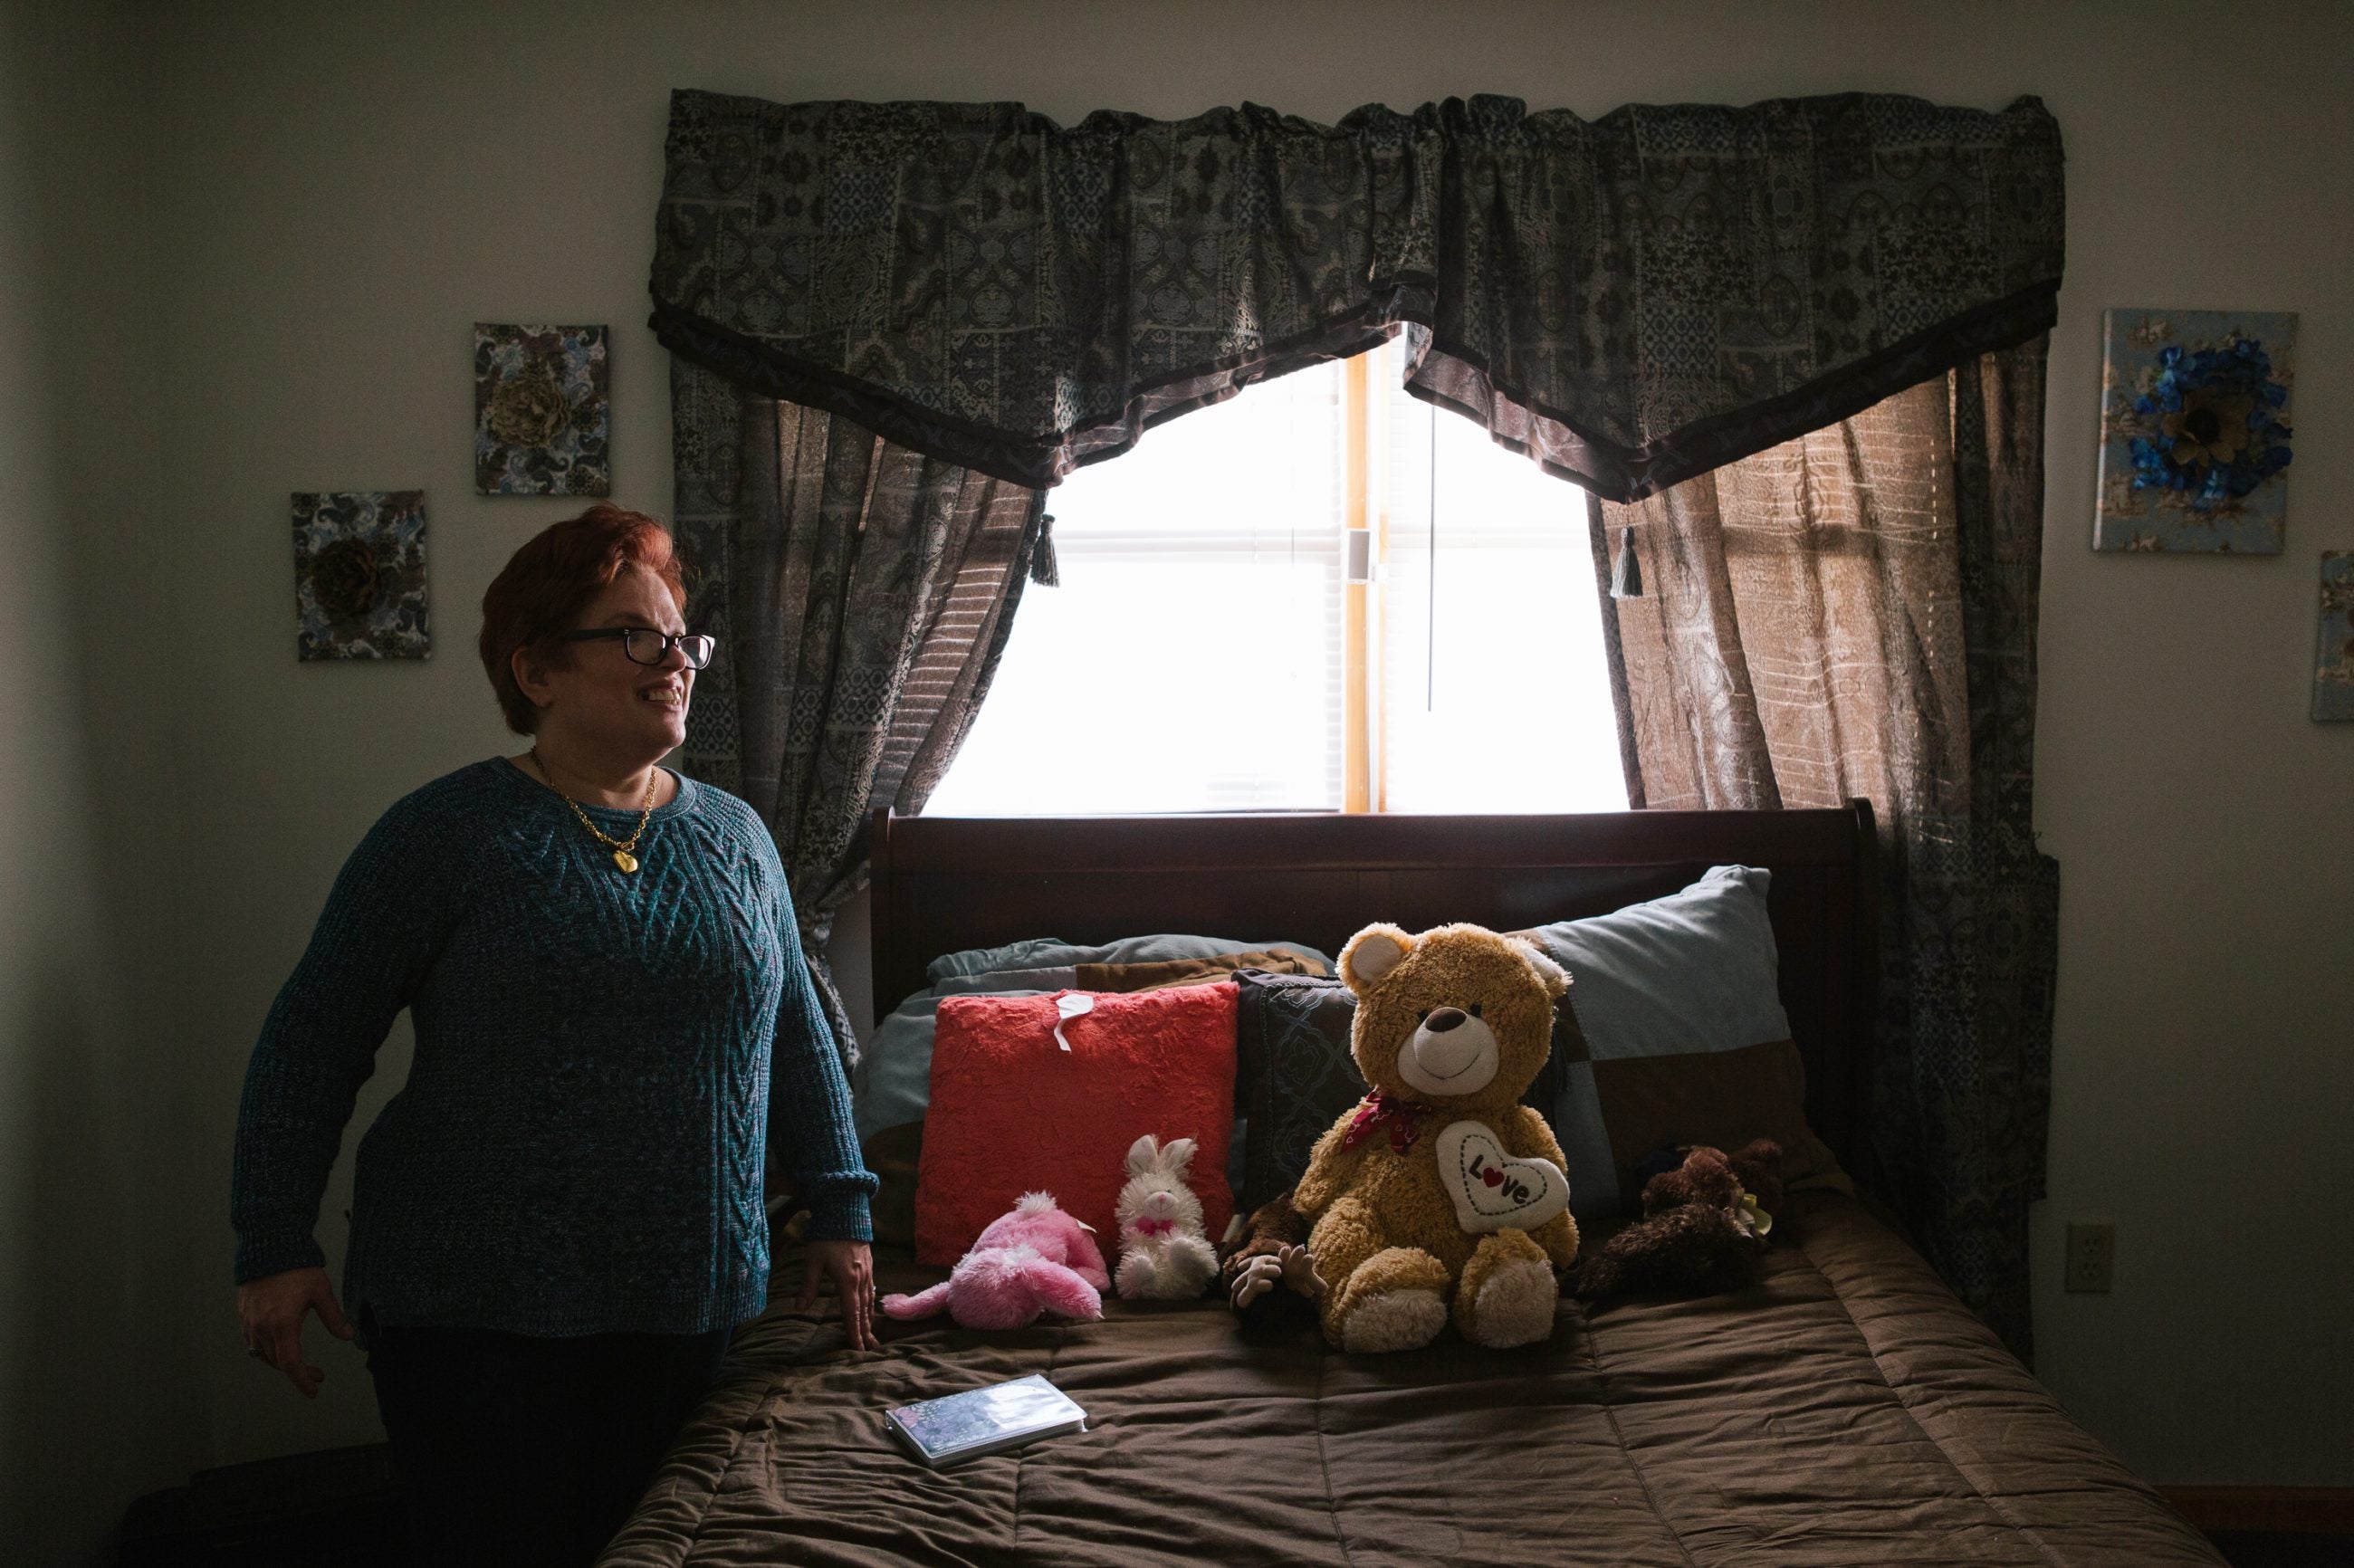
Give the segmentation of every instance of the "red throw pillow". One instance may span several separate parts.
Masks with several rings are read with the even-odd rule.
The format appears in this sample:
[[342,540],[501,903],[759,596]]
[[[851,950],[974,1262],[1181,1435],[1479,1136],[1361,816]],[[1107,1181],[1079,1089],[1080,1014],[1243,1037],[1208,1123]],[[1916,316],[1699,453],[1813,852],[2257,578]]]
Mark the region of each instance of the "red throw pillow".
[[1056,1041],[1057,997],[951,996],[939,1001],[916,1202],[916,1255],[926,1264],[952,1265],[1025,1191],[1048,1191],[1064,1210],[1096,1228],[1108,1255],[1117,1251],[1116,1198],[1126,1179],[1126,1152],[1139,1136],[1194,1139],[1197,1147],[1186,1175],[1214,1242],[1224,1233],[1233,1208],[1225,1169],[1234,1113],[1237,985],[1230,982],[1133,994],[1089,994],[1093,1010],[1061,1022],[1067,1051]]

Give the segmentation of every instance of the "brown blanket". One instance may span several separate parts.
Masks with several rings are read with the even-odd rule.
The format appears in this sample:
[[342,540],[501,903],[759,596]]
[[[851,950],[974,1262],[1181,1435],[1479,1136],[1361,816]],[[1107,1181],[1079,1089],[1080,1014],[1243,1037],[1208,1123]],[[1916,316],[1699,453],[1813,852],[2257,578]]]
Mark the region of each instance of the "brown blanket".
[[[1200,1563],[1468,1564],[2218,1564],[2208,1544],[2078,1426],[1957,1303],[1914,1253],[1850,1200],[1828,1194],[1792,1201],[1756,1285],[1723,1298],[1561,1307],[1553,1340],[1532,1350],[1492,1353],[1448,1337],[1421,1353],[1351,1358],[1311,1337],[1247,1343],[1220,1304],[1108,1305],[1105,1322],[984,1334],[933,1323],[887,1326],[880,1354],[847,1356],[838,1327],[780,1305],[740,1334],[725,1374],[603,1563],[607,1565]],[[1091,1430],[936,1473],[905,1458],[884,1430],[883,1407],[1042,1372],[1088,1410]],[[940,1274],[879,1259],[884,1288],[909,1288]],[[779,1287],[798,1285],[799,1256],[779,1257]]]

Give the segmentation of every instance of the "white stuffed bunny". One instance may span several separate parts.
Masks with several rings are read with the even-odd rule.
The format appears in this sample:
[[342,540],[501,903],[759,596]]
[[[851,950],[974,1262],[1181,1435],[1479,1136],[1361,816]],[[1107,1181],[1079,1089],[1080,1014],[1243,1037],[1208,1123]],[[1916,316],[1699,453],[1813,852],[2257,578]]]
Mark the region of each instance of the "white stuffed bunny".
[[1185,1299],[1200,1296],[1219,1270],[1215,1254],[1204,1233],[1202,1204],[1187,1185],[1184,1174],[1196,1148],[1193,1139],[1180,1138],[1163,1147],[1149,1133],[1132,1143],[1125,1160],[1129,1175],[1116,1202],[1121,1251],[1115,1275],[1117,1293],[1123,1298]]

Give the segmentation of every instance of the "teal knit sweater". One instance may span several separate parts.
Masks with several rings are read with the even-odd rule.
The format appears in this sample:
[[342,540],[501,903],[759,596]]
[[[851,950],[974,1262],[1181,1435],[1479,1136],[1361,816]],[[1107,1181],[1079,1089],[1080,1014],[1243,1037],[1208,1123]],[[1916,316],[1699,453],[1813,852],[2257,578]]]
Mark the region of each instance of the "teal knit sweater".
[[[381,1325],[463,1326],[557,1337],[622,1330],[695,1333],[735,1325],[763,1309],[769,1265],[763,1154],[811,1208],[811,1239],[867,1239],[874,1177],[863,1168],[833,1040],[804,967],[790,896],[770,834],[744,801],[686,779],[645,825],[635,874],[623,874],[558,797],[502,758],[436,779],[392,806],[344,865],[306,952],[272,1007],[249,1067],[239,1116],[232,1190],[239,1282],[325,1260],[313,1234],[320,1199],[356,1096],[398,1012],[411,1011],[416,1047],[408,1080],[359,1142],[343,1305]],[[638,813],[589,808],[600,829],[626,840]]]

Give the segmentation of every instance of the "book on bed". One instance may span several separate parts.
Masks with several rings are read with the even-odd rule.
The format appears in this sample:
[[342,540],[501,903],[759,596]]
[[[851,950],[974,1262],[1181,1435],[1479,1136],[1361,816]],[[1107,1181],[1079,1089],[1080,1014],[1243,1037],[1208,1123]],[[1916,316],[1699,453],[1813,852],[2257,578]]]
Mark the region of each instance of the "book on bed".
[[1040,1374],[888,1410],[885,1420],[894,1435],[923,1463],[937,1468],[1018,1446],[1039,1439],[1085,1430],[1086,1413]]

